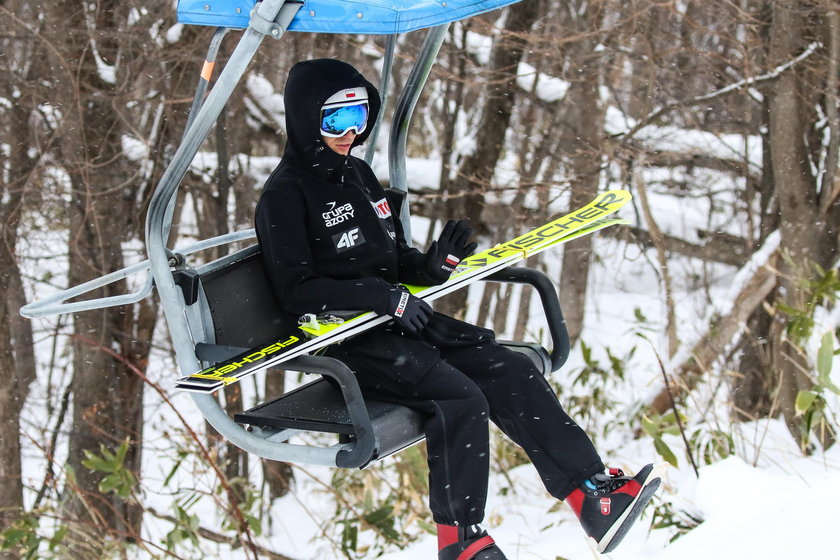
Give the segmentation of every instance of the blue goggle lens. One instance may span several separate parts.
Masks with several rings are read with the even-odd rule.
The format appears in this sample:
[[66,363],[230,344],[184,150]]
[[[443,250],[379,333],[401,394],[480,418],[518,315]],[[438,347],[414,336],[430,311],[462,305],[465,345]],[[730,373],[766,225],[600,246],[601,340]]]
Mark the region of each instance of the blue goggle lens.
[[326,108],[321,111],[321,131],[323,135],[335,137],[343,136],[348,131],[355,128],[357,134],[361,134],[365,130],[368,116],[368,107],[366,103],[351,105],[332,108]]

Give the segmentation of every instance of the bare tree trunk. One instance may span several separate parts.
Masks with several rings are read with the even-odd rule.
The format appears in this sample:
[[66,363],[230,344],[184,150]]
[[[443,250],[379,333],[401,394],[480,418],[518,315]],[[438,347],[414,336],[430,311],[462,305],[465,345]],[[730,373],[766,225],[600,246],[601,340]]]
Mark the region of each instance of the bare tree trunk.
[[[26,98],[12,109],[12,133],[15,139],[10,146],[9,168],[11,181],[0,188],[0,256],[0,354],[0,381],[5,389],[0,392],[0,429],[3,435],[0,440],[0,495],[0,527],[9,527],[23,510],[23,488],[21,464],[20,415],[29,392],[29,388],[36,376],[31,324],[18,315],[18,310],[24,302],[21,274],[17,263],[16,246],[19,234],[21,208],[24,203],[24,192],[34,164],[27,152],[29,146],[27,121],[30,108]],[[14,552],[1,552],[0,559],[17,558]]]
[[[805,84],[799,67],[781,74],[770,90],[769,139],[776,196],[779,201],[779,227],[787,256],[780,264],[779,289],[776,300],[794,309],[805,309],[803,281],[807,276],[810,266],[816,259],[818,242],[815,227],[818,221],[818,208],[816,182],[809,167],[808,139],[812,113],[816,100],[813,90]],[[802,419],[796,416],[795,403],[798,392],[810,388],[812,384],[805,373],[811,369],[805,358],[787,338],[785,331],[785,314],[778,313],[771,328],[772,354],[773,363],[779,377],[779,405],[789,430],[796,440],[802,443],[804,438]],[[807,44],[804,33],[807,22],[804,15],[807,3],[773,1],[770,32],[769,57],[770,65],[779,64],[801,53]]]
[[709,325],[707,333],[694,347],[688,360],[676,368],[671,393],[665,388],[659,391],[651,401],[651,409],[660,415],[670,409],[672,398],[676,399],[693,389],[715,362],[721,358],[722,353],[741,330],[746,320],[774,288],[777,282],[775,269],[778,259],[773,257],[768,264],[758,269],[735,300],[730,311],[727,315],[717,318]]
[[667,253],[662,242],[662,234],[653,216],[647,196],[647,190],[641,178],[637,176],[635,184],[639,196],[641,208],[650,233],[653,245],[656,249],[660,270],[658,271],[661,276],[666,309],[666,333],[668,345],[668,358],[674,357],[679,345],[679,340],[677,335],[675,309],[671,277],[668,267]]
[[775,378],[772,366],[772,358],[768,341],[761,333],[769,332],[773,319],[763,307],[758,307],[747,323],[746,334],[742,338],[735,353],[740,356],[737,375],[732,379],[731,390],[733,417],[738,420],[750,421],[769,416],[772,412]]
[[[540,10],[539,2],[523,2],[509,7],[504,27],[495,39],[485,92],[486,100],[476,131],[477,144],[474,151],[463,160],[452,186],[453,192],[467,194],[452,201],[449,213],[469,221],[479,235],[489,233],[488,225],[482,221],[482,212],[484,205],[484,194],[491,182],[504,145],[505,133],[509,125],[516,97],[516,77],[518,65],[523,56],[527,40],[526,35],[537,18]],[[436,308],[446,314],[462,315],[468,292],[461,290],[438,301]]]
[[[116,67],[119,57],[117,40],[120,20],[115,2],[98,3],[96,12],[89,12],[75,3],[61,0],[50,10],[56,42],[66,58],[56,62],[63,67],[65,77],[74,75],[76,81],[66,84],[68,91],[61,108],[63,114],[60,155],[70,181],[69,284],[75,285],[124,267],[122,243],[126,238],[127,218],[132,215],[132,196],[125,183],[127,175],[120,165],[122,130],[116,107],[118,96],[117,82],[104,78],[99,62]],[[76,475],[71,491],[67,492],[66,513],[78,522],[87,539],[101,537],[108,533],[125,538],[139,534],[141,515],[136,505],[112,495],[102,495],[98,488],[104,473],[94,472],[83,465],[86,451],[98,453],[100,445],[113,450],[127,438],[130,444],[124,467],[137,474],[141,465],[143,381],[102,348],[115,352],[127,361],[136,360],[139,346],[131,341],[135,332],[135,308],[105,309],[74,314],[73,367],[73,424],[70,430],[68,464]],[[99,290],[97,297],[126,291],[124,282]],[[83,540],[69,539],[71,546],[82,545]],[[76,552],[82,556],[90,551],[80,547]]]
[[[605,110],[600,101],[599,89],[601,73],[600,54],[596,49],[598,40],[594,32],[599,29],[603,15],[601,3],[595,2],[586,5],[585,12],[571,15],[569,19],[574,24],[574,30],[581,33],[581,39],[575,42],[571,50],[569,62],[571,81],[566,97],[566,105],[572,108],[567,112],[568,139],[565,143],[570,156],[569,164],[572,177],[570,207],[575,208],[584,205],[596,195],[600,179],[601,159],[603,151]],[[575,344],[583,328],[588,279],[592,250],[592,236],[585,236],[564,245],[559,298],[562,303],[571,344]]]

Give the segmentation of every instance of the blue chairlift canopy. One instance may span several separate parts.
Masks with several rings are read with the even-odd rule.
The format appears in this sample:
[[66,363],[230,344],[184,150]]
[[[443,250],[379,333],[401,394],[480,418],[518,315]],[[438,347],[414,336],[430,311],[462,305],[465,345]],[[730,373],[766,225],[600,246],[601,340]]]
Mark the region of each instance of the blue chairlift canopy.
[[[436,26],[470,17],[515,3],[520,0],[303,0],[302,6],[289,27],[289,31],[328,33],[373,34],[396,34]],[[250,18],[250,13],[255,4],[255,0],[179,0],[177,10],[179,23],[232,28],[247,28]]]

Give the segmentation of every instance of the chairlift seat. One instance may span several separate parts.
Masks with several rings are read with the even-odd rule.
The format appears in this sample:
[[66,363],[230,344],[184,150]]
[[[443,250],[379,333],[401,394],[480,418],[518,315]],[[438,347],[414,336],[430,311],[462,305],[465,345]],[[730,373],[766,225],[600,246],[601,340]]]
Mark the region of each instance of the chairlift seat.
[[[258,247],[252,246],[199,269],[202,306],[208,333],[212,333],[212,341],[197,344],[197,356],[208,361],[218,361],[282,336],[283,332],[277,320],[281,310],[264,270]],[[344,442],[354,439],[356,431],[347,403],[337,385],[322,378],[233,416],[236,422],[266,430],[302,430],[338,434]],[[375,442],[372,460],[383,458],[423,439],[425,416],[417,410],[367,394],[362,388],[361,393],[364,403],[364,413],[369,417]],[[539,344],[501,341],[500,343],[529,357],[543,375],[551,371],[552,363],[548,352]],[[296,370],[296,359],[286,363],[289,369]]]

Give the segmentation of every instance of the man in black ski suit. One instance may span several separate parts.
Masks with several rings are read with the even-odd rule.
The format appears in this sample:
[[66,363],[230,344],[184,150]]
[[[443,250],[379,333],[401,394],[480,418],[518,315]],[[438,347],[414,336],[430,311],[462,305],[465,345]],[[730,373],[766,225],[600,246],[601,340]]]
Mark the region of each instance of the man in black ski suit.
[[321,59],[297,63],[290,72],[285,90],[287,140],[282,160],[268,179],[256,210],[256,227],[268,276],[291,324],[302,314],[347,310],[373,310],[394,320],[327,349],[329,355],[342,360],[354,371],[363,389],[411,406],[429,414],[425,427],[428,450],[431,513],[437,525],[440,560],[477,558],[500,559],[505,557],[479,524],[484,516],[489,468],[488,419],[492,421],[527,452],[551,495],[569,503],[601,551],[613,549],[659,484],[648,464],[634,479],[616,470],[608,473],[587,435],[564,411],[548,383],[528,358],[498,345],[492,332],[434,312],[427,303],[409,294],[399,283],[434,285],[445,282],[456,264],[476,248],[469,240],[472,231],[466,222],[450,222],[425,254],[407,244],[396,212],[401,201],[385,193],[369,166],[349,152],[367,139],[381,109],[377,89],[351,66],[338,60]]

